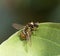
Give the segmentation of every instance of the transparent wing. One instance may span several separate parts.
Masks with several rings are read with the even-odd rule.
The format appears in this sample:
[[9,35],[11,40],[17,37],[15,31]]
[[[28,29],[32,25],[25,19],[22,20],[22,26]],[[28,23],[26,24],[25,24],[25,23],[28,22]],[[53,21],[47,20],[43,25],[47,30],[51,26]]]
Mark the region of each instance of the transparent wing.
[[16,23],[14,23],[13,22],[12,27],[18,30],[22,29],[23,27],[24,29],[24,26],[20,24]]

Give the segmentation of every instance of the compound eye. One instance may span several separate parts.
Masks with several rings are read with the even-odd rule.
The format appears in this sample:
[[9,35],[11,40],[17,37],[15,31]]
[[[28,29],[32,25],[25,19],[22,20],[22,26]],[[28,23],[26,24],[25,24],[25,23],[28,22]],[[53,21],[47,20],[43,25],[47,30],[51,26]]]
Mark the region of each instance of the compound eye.
[[35,25],[33,26],[38,27],[39,23],[38,22],[33,24]]
[[38,25],[36,24],[33,26],[38,27]]

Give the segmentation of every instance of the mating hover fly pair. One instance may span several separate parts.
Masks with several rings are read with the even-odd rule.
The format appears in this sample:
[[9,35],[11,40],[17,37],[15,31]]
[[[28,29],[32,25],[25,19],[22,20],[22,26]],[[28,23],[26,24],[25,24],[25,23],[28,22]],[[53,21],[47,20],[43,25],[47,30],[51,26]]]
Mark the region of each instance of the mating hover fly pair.
[[35,31],[38,27],[38,23],[31,22],[29,23],[25,26],[20,25],[15,23],[13,25],[14,28],[18,30],[22,27],[23,27],[22,31],[20,33],[20,39],[23,40],[29,40],[29,39],[31,36],[33,31]]

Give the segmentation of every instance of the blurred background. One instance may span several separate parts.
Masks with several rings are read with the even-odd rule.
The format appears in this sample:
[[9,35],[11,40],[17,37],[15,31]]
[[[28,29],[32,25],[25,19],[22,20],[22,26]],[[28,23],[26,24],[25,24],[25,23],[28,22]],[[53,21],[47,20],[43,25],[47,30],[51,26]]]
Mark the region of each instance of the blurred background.
[[13,23],[19,23],[23,25],[24,25],[31,21],[38,22],[36,21],[41,22],[54,22],[58,23],[59,22],[60,24],[60,0],[0,0],[0,43],[2,43],[4,41],[15,32],[18,30],[15,30],[12,26]]

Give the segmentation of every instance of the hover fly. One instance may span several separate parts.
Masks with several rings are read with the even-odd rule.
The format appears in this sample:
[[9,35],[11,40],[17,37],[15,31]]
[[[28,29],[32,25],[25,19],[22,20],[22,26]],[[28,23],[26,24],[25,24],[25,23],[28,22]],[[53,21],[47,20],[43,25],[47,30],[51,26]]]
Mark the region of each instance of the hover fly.
[[29,23],[25,26],[23,26],[19,24],[15,23],[12,25],[15,29],[20,30],[18,29],[23,28],[20,33],[20,39],[23,40],[29,40],[34,30],[35,31],[37,27],[38,29],[38,23],[31,22]]

